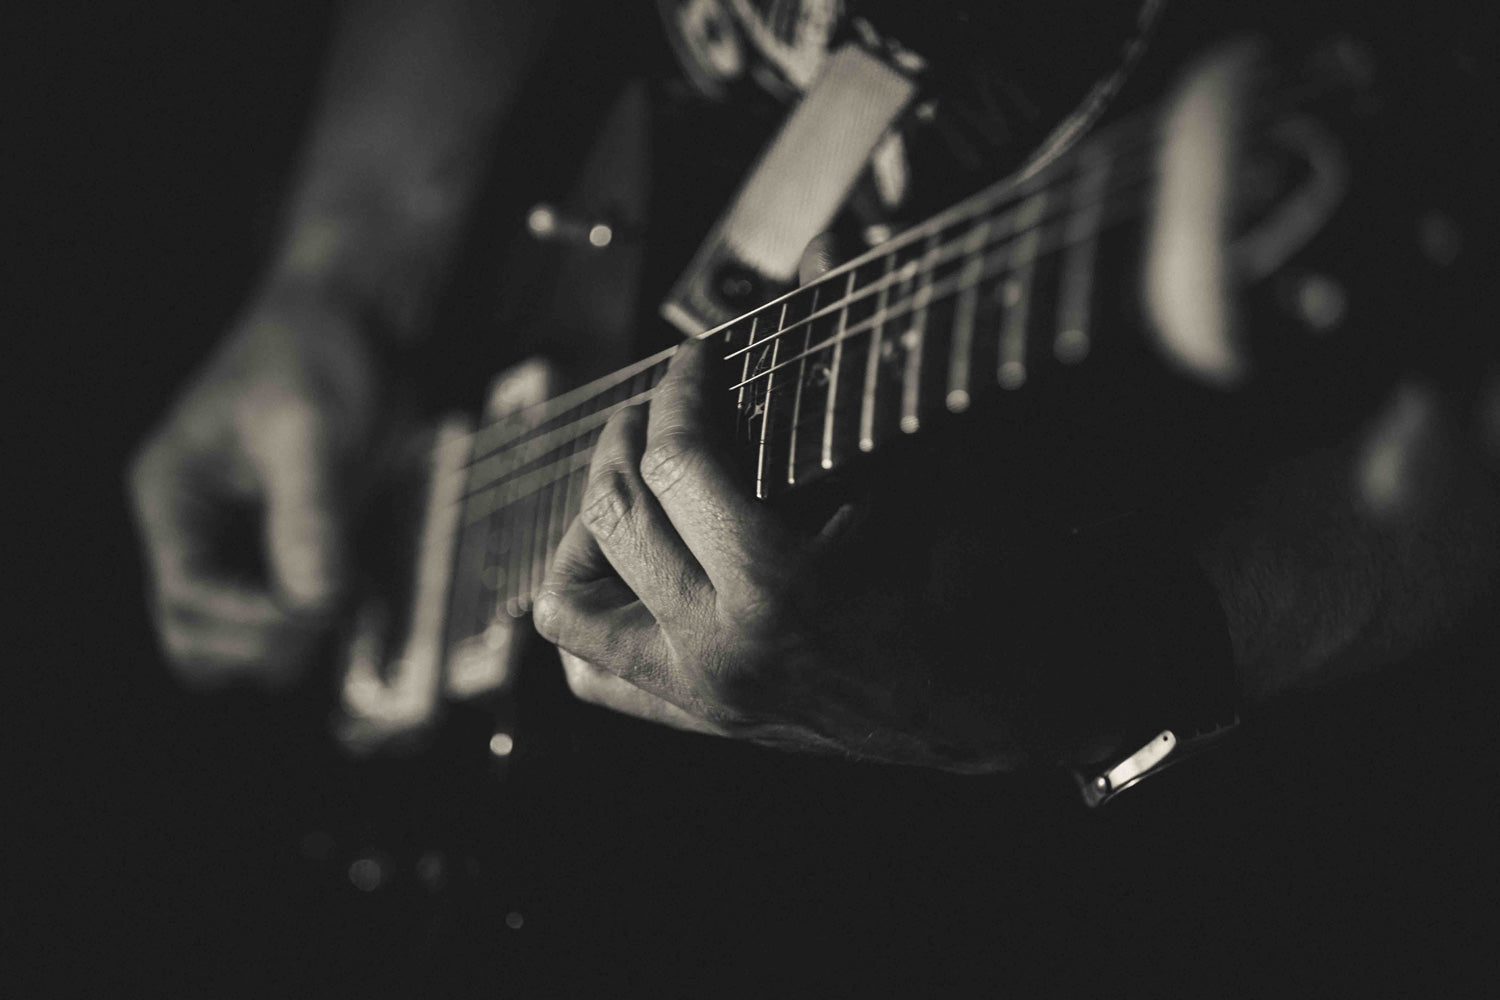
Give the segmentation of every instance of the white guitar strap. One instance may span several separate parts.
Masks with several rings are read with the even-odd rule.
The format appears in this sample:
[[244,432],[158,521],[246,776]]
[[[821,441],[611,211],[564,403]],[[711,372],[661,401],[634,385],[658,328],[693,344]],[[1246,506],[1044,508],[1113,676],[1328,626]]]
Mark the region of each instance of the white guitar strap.
[[[857,182],[876,147],[912,99],[917,88],[909,78],[855,43],[848,43],[828,58],[822,73],[764,151],[723,216],[711,230],[661,307],[662,315],[685,334],[694,335],[728,321],[766,298],[764,292],[794,282],[799,261],[810,239],[827,229]],[[741,297],[724,286],[741,283]],[[758,282],[762,294],[742,286]]]

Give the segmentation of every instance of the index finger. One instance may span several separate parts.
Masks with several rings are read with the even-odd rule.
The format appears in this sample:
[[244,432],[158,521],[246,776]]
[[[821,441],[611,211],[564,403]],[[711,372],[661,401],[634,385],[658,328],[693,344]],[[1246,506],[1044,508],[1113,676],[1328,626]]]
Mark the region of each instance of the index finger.
[[769,579],[790,571],[791,546],[787,531],[769,509],[753,499],[738,479],[727,455],[710,437],[713,349],[701,341],[690,341],[680,346],[650,404],[645,448],[641,461],[641,477],[720,595],[743,600]]

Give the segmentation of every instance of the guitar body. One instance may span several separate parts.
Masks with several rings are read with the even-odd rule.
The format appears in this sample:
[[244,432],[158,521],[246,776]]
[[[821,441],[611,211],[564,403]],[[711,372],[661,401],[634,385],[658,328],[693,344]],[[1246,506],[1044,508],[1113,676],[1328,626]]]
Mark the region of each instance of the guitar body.
[[[515,310],[552,317],[514,338],[519,350],[548,345],[554,361],[525,365],[496,382],[477,432],[455,424],[435,434],[429,476],[404,502],[409,556],[389,559],[380,593],[354,625],[336,728],[356,762],[333,765],[348,798],[309,822],[309,870],[330,892],[361,900],[367,919],[410,948],[379,956],[382,967],[420,969],[422,989],[503,983],[502,995],[620,995],[662,982],[667,992],[720,995],[726,982],[778,989],[874,986],[915,967],[939,971],[971,960],[983,926],[1010,951],[1055,946],[1058,930],[1100,917],[1074,909],[1075,898],[1120,858],[1060,810],[1062,782],[1043,777],[980,781],[781,755],[653,727],[579,703],[524,615],[574,497],[554,491],[480,537],[467,513],[483,457],[570,425],[547,400],[620,368],[633,356],[628,328],[672,276],[653,270],[645,234],[656,230],[645,161],[670,159],[640,140],[650,110],[639,88],[624,91],[570,192],[540,191],[506,213],[525,222],[504,260],[551,257],[561,281],[540,283]],[[879,448],[846,441],[847,461],[800,464],[797,438],[770,456],[787,481],[762,493],[793,519],[814,523],[839,501],[865,501],[867,538],[849,572],[861,580],[902,580],[973,625],[952,638],[952,655],[990,671],[996,650],[1046,649],[1058,636],[1029,626],[1058,619],[1059,601],[1086,607],[1100,595],[1077,587],[1092,570],[1071,560],[1080,530],[1105,551],[1143,557],[1159,537],[1147,523],[1191,524],[1285,451],[1333,439],[1363,417],[1393,381],[1391,318],[1422,315],[1434,262],[1411,235],[1415,221],[1449,209],[1410,189],[1399,206],[1389,199],[1442,152],[1395,161],[1382,156],[1384,125],[1421,102],[1410,93],[1375,110],[1341,84],[1301,113],[1317,129],[1271,136],[1263,151],[1276,196],[1248,213],[1237,236],[1270,264],[1245,282],[1240,319],[1257,332],[1258,380],[1231,397],[1164,364],[1147,331],[1138,224],[1099,230],[1090,304],[1118,334],[1091,339],[1085,364],[1060,340],[1020,392],[988,391],[920,415],[921,433],[908,433],[899,392],[867,405]],[[1051,126],[953,164],[947,185],[930,182],[951,121],[904,123],[911,163],[929,171],[902,205],[881,207],[875,176],[864,177],[832,228],[853,236],[906,229],[1007,169],[1022,169]],[[1176,14],[1093,134],[1160,95],[1189,57],[1220,36]],[[818,321],[809,318],[800,351],[837,380],[870,371],[868,386],[909,377],[900,360],[816,352]],[[726,429],[745,450],[747,485],[766,464],[770,403],[757,412],[752,401],[726,406]],[[1068,254],[1036,258],[1032,316],[1064,311]],[[1356,76],[1369,51],[1304,23],[1297,59],[1316,51]],[[918,257],[874,248],[848,273],[847,297]],[[974,309],[974,327],[1003,330],[1009,302],[998,279]],[[1301,196],[1322,213],[1314,233],[1290,233],[1274,206]],[[952,365],[931,364],[922,391],[952,401]],[[743,381],[777,368],[748,334]],[[1003,387],[1005,341],[974,355]],[[821,972],[791,988],[774,974],[812,960]],[[1432,371],[1447,378],[1464,345],[1429,354]],[[933,308],[929,330],[957,323],[959,299]],[[1076,81],[1080,99],[1108,67],[1089,66]],[[974,870],[995,863],[994,839],[1019,871]],[[650,388],[622,381],[609,406]],[[665,347],[673,334],[656,332],[633,347]],[[1424,275],[1420,292],[1385,277]],[[897,636],[914,608],[893,608]],[[857,407],[837,418],[857,426]]]

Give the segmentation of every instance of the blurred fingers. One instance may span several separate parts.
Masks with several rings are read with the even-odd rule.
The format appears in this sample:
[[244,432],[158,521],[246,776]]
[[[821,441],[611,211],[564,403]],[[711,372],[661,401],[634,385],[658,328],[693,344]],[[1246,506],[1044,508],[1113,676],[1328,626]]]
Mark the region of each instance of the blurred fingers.
[[248,402],[241,421],[247,456],[258,472],[266,504],[266,552],[273,588],[292,610],[316,615],[333,610],[345,591],[348,561],[346,521],[340,475],[345,468],[331,421],[319,408],[297,398],[265,403]]

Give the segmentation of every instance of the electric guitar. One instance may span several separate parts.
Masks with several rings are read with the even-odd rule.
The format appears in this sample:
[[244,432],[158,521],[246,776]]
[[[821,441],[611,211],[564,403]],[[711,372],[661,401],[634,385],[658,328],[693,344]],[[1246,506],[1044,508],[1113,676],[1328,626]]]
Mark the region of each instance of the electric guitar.
[[[1370,334],[1432,300],[1389,276],[1419,276],[1427,289],[1453,265],[1451,215],[1403,186],[1416,166],[1387,156],[1393,122],[1408,121],[1416,103],[1373,86],[1379,67],[1370,49],[1344,33],[1305,47],[1293,72],[1255,87],[1224,146],[1245,152],[1245,208],[1227,235],[1244,324],[1256,330],[1253,374],[1227,392],[1168,364],[1139,297],[1144,221],[1159,199],[1165,123],[1181,106],[1149,107],[1102,126],[1067,134],[1013,175],[905,229],[843,265],[698,334],[721,356],[725,417],[749,491],[787,508],[969,456],[982,447],[985,476],[1005,475],[1007,488],[1056,533],[1113,520],[1157,503],[1207,502],[1262,458],[1350,426],[1387,387],[1398,370],[1399,343]],[[409,557],[360,612],[352,631],[337,726],[344,745],[362,755],[405,742],[450,747],[459,730],[469,768],[492,779],[526,763],[527,720],[517,712],[518,656],[530,633],[525,620],[562,533],[577,514],[593,445],[613,412],[649,400],[673,353],[669,348],[555,397],[544,367],[526,366],[501,381],[496,404],[477,427],[455,420],[436,431]],[[363,873],[402,869],[421,881],[428,854],[365,850]],[[521,906],[505,913],[506,925],[518,930],[527,918]],[[1457,355],[1434,349],[1428,363],[1441,369]],[[1144,438],[1157,442],[1151,461],[1140,458]]]

